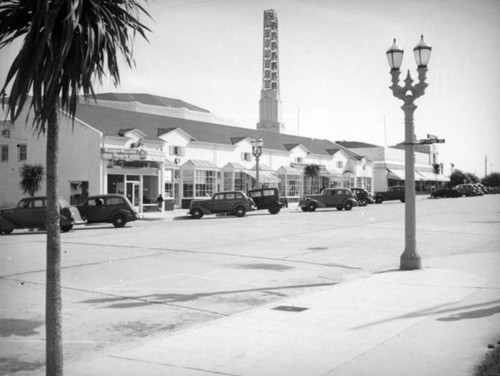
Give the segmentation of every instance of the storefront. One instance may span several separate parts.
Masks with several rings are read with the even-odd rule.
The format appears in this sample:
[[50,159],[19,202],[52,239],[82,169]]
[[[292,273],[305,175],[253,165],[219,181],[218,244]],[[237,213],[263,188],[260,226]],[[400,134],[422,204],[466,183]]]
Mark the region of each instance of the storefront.
[[109,194],[113,193],[122,194],[126,196],[138,212],[146,212],[158,210],[156,200],[158,195],[162,193],[162,185],[159,183],[164,181],[164,164],[165,158],[163,153],[158,150],[142,148],[134,149],[117,149],[103,148],[102,153],[102,158],[106,168],[104,177],[106,190]]

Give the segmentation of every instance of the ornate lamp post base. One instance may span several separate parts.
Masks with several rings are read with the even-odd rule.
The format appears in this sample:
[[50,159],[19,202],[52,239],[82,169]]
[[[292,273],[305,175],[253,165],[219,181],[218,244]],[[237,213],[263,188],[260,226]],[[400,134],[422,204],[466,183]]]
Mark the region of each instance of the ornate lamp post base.
[[421,259],[419,255],[407,255],[403,253],[400,258],[400,269],[403,270],[414,270],[421,269],[422,267],[421,263]]

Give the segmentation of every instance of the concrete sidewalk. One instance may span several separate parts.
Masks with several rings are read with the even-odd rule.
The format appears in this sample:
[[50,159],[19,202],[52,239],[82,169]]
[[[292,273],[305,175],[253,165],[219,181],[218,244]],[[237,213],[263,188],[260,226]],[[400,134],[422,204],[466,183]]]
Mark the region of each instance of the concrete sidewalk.
[[424,269],[417,271],[390,271],[348,281],[311,293],[245,312],[150,340],[132,347],[110,350],[96,357],[65,363],[65,375],[169,375],[178,376],[223,375],[295,375],[299,376],[330,375],[471,375],[473,367],[487,352],[487,344],[500,341],[500,261],[497,252],[470,256],[455,256],[430,260]]

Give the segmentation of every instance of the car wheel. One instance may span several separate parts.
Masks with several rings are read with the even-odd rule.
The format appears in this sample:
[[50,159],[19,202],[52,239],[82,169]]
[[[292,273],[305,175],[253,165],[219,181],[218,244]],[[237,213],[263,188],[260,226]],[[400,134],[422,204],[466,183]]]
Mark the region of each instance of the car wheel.
[[12,233],[13,231],[13,229],[5,230],[6,229],[2,230],[0,228],[0,234],[2,233],[7,235]]
[[70,231],[73,227],[73,225],[68,225],[64,226],[61,226],[61,230],[62,232],[66,232]]
[[401,199],[401,202],[404,203],[406,201],[403,199]]
[[361,199],[360,202],[360,206],[366,206],[368,205],[368,201],[365,199]]
[[203,211],[202,213],[201,209],[197,208],[195,209],[191,212],[192,217],[195,219],[201,219],[203,216]]
[[312,203],[311,203],[307,205],[307,210],[311,212],[314,212],[316,209],[316,204]]
[[268,210],[270,214],[277,214],[279,213],[281,208],[280,207],[278,204],[274,203],[272,204],[271,205]]
[[301,209],[303,212],[307,212],[308,210],[308,208],[306,207],[301,207]]
[[378,197],[375,199],[375,203],[377,204],[381,204],[383,202],[383,198],[382,197]]
[[352,209],[353,205],[354,204],[350,201],[347,201],[344,205],[344,207],[346,211],[350,211]]
[[243,206],[239,206],[235,209],[235,213],[236,217],[241,217],[245,216],[246,212],[246,210]]
[[116,214],[112,219],[112,224],[113,224],[115,228],[120,228],[125,226],[126,222],[126,218],[121,214]]
[[340,211],[344,208],[343,207],[339,207],[341,206],[335,208]]

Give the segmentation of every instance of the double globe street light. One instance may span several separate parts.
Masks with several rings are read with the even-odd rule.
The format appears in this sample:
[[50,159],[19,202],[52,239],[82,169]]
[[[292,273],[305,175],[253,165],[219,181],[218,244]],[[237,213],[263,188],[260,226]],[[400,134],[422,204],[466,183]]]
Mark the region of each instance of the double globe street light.
[[251,139],[252,153],[256,160],[256,188],[259,188],[259,160],[262,154],[263,144],[263,140],[261,137],[257,142],[255,139]]
[[425,82],[426,78],[427,67],[431,53],[431,46],[424,42],[423,35],[420,41],[413,50],[416,62],[419,82],[412,86],[413,80],[410,75],[409,69],[403,87],[399,86],[400,67],[403,59],[403,51],[396,43],[396,39],[391,47],[386,53],[391,70],[392,80],[392,84],[390,88],[396,98],[401,99],[404,103],[401,108],[404,112],[405,120],[405,233],[405,248],[400,260],[400,270],[410,270],[421,269],[421,259],[417,252],[416,245],[416,223],[415,200],[415,159],[414,152],[415,138],[413,114],[417,107],[413,102],[425,93],[425,88],[429,85]]

